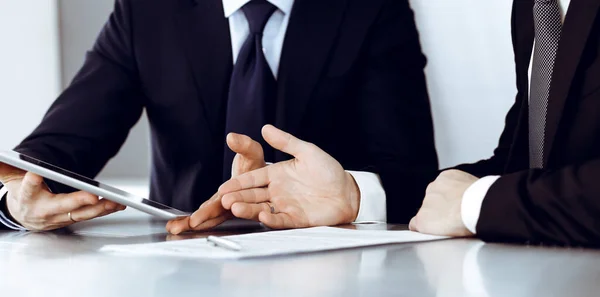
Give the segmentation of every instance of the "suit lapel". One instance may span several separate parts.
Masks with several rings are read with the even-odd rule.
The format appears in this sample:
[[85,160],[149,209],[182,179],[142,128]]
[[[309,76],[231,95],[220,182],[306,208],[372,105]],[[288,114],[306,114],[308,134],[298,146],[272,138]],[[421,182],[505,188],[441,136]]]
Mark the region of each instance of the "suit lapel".
[[318,81],[322,76],[324,68],[329,58],[344,15],[347,0],[327,0],[325,5],[323,0],[296,0],[291,15],[282,52],[278,83],[279,87],[278,96],[278,108],[276,125],[292,133],[296,133],[306,110],[307,104]]
[[562,36],[557,55],[551,87],[548,109],[546,129],[545,146],[548,150],[544,157],[544,164],[548,164],[548,162],[562,115],[564,106],[569,94],[574,77],[589,36],[598,12],[600,5],[600,1],[594,0],[573,0],[569,8],[565,22],[563,27]]
[[229,23],[223,12],[222,0],[180,0],[186,2],[177,18],[181,40],[190,64],[197,88],[200,93],[204,109],[204,115],[207,120],[212,133],[215,139],[221,139],[225,136],[220,134],[223,129],[221,121],[225,108],[226,101],[224,99],[227,92],[233,64]]

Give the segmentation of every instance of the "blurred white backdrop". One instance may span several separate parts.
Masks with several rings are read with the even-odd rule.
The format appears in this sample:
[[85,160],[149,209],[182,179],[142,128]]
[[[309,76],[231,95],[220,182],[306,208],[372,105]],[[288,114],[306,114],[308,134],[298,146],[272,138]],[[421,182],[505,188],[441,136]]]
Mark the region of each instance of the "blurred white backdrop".
[[[503,127],[504,117],[515,96],[514,64],[510,36],[510,15],[511,1],[451,0],[410,0],[415,12],[424,50],[428,58],[427,74],[429,90],[433,107],[438,152],[442,167],[473,161],[490,156]],[[90,48],[112,9],[114,0],[49,0],[45,1],[0,1],[0,35],[2,39],[0,49],[0,111],[4,105],[11,108],[9,113],[2,113],[0,120],[0,148],[12,148],[38,124],[43,114],[62,88],[68,84],[81,65],[86,51]],[[127,142],[117,157],[108,164],[102,174],[101,178],[147,178],[149,165],[148,126],[144,117],[132,132]]]
[[55,0],[43,1],[0,1],[0,149],[7,149],[11,148],[33,129],[40,121],[48,107],[60,92],[61,88],[59,50],[57,8]]
[[491,156],[504,126],[504,117],[513,103],[516,93],[516,84],[510,27],[512,0],[492,1],[470,0],[411,0],[411,4],[415,12],[422,44],[429,61],[426,71],[433,109],[438,153],[442,168],[465,162],[471,162]]

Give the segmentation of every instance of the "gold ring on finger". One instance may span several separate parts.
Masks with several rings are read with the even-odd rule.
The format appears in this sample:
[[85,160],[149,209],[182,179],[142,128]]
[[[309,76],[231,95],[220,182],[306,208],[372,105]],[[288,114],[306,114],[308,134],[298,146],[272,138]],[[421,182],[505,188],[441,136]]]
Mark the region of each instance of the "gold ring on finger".
[[75,221],[72,217],[72,213],[70,212],[68,212],[68,216],[69,220],[73,222],[73,223],[77,223],[77,221]]

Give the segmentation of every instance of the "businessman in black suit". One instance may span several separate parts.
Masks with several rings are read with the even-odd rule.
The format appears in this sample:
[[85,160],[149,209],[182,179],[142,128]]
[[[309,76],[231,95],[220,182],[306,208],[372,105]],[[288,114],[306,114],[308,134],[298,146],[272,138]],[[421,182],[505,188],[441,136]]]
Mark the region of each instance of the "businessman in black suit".
[[600,0],[515,0],[513,6],[512,32],[516,65],[518,94],[515,103],[506,118],[506,126],[492,158],[473,164],[460,166],[455,170],[444,172],[429,186],[423,206],[411,225],[412,229],[427,233],[461,236],[475,235],[487,241],[545,243],[569,245],[600,246],[600,238],[600,100]]
[[[515,103],[506,117],[506,125],[496,150],[490,159],[444,171],[424,189],[426,195],[419,212],[410,222],[411,230],[433,234],[452,236],[476,236],[491,242],[542,243],[566,245],[600,246],[600,123],[600,0],[514,0],[512,30],[516,64],[518,92]],[[255,201],[257,196],[262,201],[270,200],[277,210],[275,214],[259,213],[260,220],[269,226],[283,228],[312,225],[316,219],[322,219],[325,215],[315,215],[319,210],[314,207],[315,199],[306,201],[287,184],[309,179],[311,170],[325,164],[338,176],[344,174],[332,157],[300,140],[270,128],[265,131],[274,147],[293,153],[296,157],[293,163],[282,163],[238,176],[227,182],[219,189],[227,208],[241,202]],[[347,204],[340,199],[328,199],[327,203],[340,209]],[[282,137],[297,145],[292,148],[283,144]]]
[[[408,221],[418,208],[426,175],[437,168],[431,115],[423,70],[426,61],[421,51],[413,14],[407,0],[326,0],[254,0],[245,2],[222,0],[117,0],[114,11],[72,83],[52,106],[37,129],[18,146],[15,150],[93,178],[117,152],[145,108],[148,114],[152,136],[151,199],[188,211],[197,210],[204,218],[192,227],[199,229],[213,227],[231,216],[229,210],[222,209],[218,194],[207,201],[222,183],[243,167],[249,170],[266,162],[278,162],[290,159],[289,155],[273,150],[261,140],[260,130],[264,124],[273,124],[316,144],[336,158],[347,172],[341,180],[353,195],[352,209],[344,221],[363,220]],[[2,217],[8,227],[41,230],[57,228],[110,213],[122,207],[46,180],[47,188],[39,177],[0,165],[0,181],[5,184]],[[224,144],[229,132],[241,133],[262,141],[264,157],[248,167],[242,153],[234,164],[234,150]],[[240,135],[231,134],[229,144],[239,145]],[[369,206],[379,204],[385,206],[372,211]],[[385,208],[399,210],[388,216]],[[324,171],[315,173],[315,177],[328,174]],[[269,208],[266,203],[257,206]]]

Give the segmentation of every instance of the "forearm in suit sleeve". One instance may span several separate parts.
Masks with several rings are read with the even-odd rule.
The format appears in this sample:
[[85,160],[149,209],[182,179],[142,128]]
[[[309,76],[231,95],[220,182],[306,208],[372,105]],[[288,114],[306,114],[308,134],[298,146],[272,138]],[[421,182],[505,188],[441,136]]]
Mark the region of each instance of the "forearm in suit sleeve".
[[555,170],[530,170],[504,175],[494,183],[488,192],[483,202],[480,218],[477,227],[477,234],[483,239],[489,241],[531,242],[536,243],[540,242],[573,245],[600,246],[600,184],[597,179],[600,174],[600,158],[580,165],[574,165]]
[[408,223],[417,212],[422,202],[426,186],[439,167],[434,141],[432,117],[424,73],[426,59],[422,53],[412,11],[407,0],[390,0],[382,9],[369,39],[367,69],[364,82],[361,104],[361,120],[362,134],[368,146],[368,154],[374,165],[373,172],[378,173],[386,192],[387,218],[389,223]]
[[[124,142],[131,128],[140,118],[144,104],[142,100],[132,39],[132,29],[129,22],[131,10],[128,0],[120,0],[116,2],[114,11],[102,30],[92,50],[88,52],[83,66],[70,85],[52,105],[41,123],[15,150],[71,170],[89,177],[96,176],[108,160],[116,154]],[[53,184],[51,188],[56,191],[66,191],[67,189]]]

